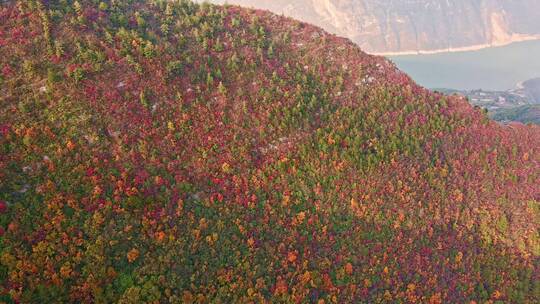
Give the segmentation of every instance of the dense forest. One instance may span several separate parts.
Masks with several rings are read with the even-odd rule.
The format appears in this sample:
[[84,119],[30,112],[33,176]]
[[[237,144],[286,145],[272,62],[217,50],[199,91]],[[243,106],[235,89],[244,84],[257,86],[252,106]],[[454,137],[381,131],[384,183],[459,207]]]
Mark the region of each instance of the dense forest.
[[460,97],[433,93],[419,86],[384,58],[367,55],[352,43],[309,25],[262,11],[181,1],[149,0],[7,0],[0,3],[0,303],[504,303],[540,303],[540,126],[515,124],[500,126]]

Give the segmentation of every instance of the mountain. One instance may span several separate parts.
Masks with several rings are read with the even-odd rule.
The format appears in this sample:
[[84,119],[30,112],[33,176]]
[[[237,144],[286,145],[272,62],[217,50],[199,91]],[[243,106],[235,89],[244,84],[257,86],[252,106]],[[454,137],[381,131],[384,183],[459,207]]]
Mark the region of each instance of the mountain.
[[519,85],[519,89],[531,100],[531,103],[538,104],[540,104],[540,78],[535,78],[526,81]]
[[473,49],[536,38],[540,38],[540,2],[535,0],[480,0],[476,1],[460,0],[307,0],[292,1],[284,0],[212,0],[216,3],[228,3],[266,9],[318,25],[331,32],[351,39],[367,52],[381,54],[392,54],[426,52]]
[[540,127],[519,124],[501,125],[490,120],[483,111],[474,109],[464,98],[431,92],[419,86],[384,58],[367,55],[349,40],[329,34],[316,27],[266,12],[231,6],[198,5],[188,1],[162,1],[27,0],[1,2],[0,13],[0,301],[10,303],[400,303],[539,303]]

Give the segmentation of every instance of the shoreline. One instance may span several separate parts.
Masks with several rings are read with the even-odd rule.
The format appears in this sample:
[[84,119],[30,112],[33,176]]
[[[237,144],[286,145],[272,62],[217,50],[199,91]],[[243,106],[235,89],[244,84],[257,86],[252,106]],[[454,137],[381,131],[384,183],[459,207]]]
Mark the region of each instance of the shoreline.
[[469,46],[453,48],[430,50],[409,51],[395,52],[368,52],[368,54],[378,56],[382,56],[386,57],[393,56],[422,55],[428,55],[444,53],[453,53],[460,52],[475,51],[495,47],[500,47],[509,45],[514,43],[523,42],[529,41],[540,40],[540,35],[536,35],[534,36],[518,36],[503,42],[497,42],[489,44],[481,44]]

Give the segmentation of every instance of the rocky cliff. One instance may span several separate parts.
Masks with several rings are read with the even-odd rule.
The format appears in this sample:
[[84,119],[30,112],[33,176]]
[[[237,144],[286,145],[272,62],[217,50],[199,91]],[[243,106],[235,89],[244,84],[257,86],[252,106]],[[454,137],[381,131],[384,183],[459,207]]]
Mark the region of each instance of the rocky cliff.
[[540,34],[540,0],[480,0],[476,1],[458,0],[302,0],[295,1],[281,0],[212,0],[218,4],[223,2],[266,9],[318,25],[333,33],[350,38],[364,50],[373,53],[408,53],[471,49],[535,38]]

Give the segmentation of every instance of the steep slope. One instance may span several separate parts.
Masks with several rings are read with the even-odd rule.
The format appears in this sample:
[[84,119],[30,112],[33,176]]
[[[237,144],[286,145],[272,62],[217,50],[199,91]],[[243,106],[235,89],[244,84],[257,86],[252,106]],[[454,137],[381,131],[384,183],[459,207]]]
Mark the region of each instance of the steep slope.
[[306,24],[265,12],[232,7],[200,6],[187,1],[2,1],[0,20],[0,295],[3,302],[38,303],[63,302],[86,303],[245,303],[249,302],[382,303],[483,303],[487,301],[539,303],[539,273],[540,127],[518,125],[500,126],[459,98],[432,93],[418,86],[385,59],[366,55],[351,42]]
[[524,82],[520,85],[521,87],[520,89],[524,92],[529,99],[533,101],[533,103],[540,104],[540,78],[534,78],[536,79],[531,79]]
[[210,0],[215,3],[230,3],[266,9],[312,23],[322,27],[329,31],[351,39],[364,50],[371,53],[386,54],[440,51],[475,48],[506,44],[510,42],[540,37],[540,2],[535,0],[481,0],[477,1],[457,0],[315,0],[290,1],[286,0]]

